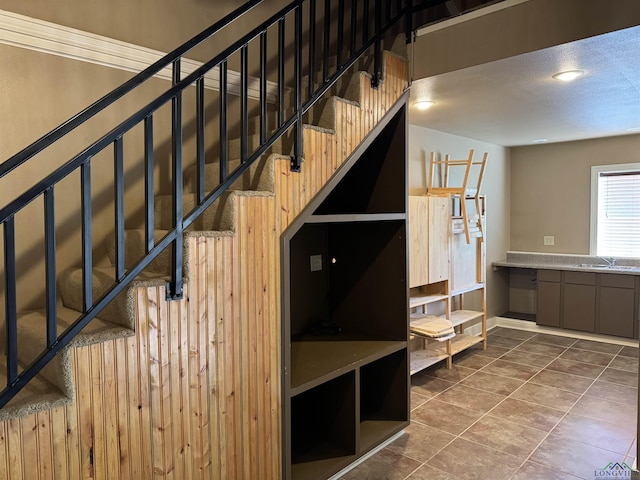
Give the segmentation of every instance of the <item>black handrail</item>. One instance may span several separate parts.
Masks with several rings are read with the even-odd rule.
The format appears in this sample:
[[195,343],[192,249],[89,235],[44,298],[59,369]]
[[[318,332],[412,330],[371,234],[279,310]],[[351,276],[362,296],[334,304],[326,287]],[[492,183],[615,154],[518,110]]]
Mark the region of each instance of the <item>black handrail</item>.
[[[0,394],[0,409],[122,291],[167,248],[171,247],[171,278],[167,288],[167,299],[179,299],[182,295],[183,232],[234,183],[286,132],[293,128],[294,138],[291,169],[298,172],[303,160],[303,116],[362,55],[373,47],[376,56],[380,57],[382,36],[394,25],[405,20],[405,14],[413,8],[409,0],[376,0],[371,13],[370,1],[348,2],[355,11],[348,12],[352,27],[364,20],[366,36],[351,28],[349,41],[344,41],[344,32],[332,33],[330,22],[323,21],[322,41],[316,41],[316,8],[319,3],[314,0],[295,0],[184,78],[179,74],[182,55],[212,36],[229,22],[258,4],[262,0],[253,0],[204,31],[98,101],[0,165],[0,179],[169,65],[173,67],[171,87],[159,96],[0,209],[0,224],[3,228],[7,367],[7,386]],[[42,195],[45,200],[46,349],[19,373],[18,363],[15,218],[24,208]],[[73,324],[58,336],[56,324],[56,250],[54,194],[58,183],[77,170],[81,174],[82,312]],[[99,298],[93,298],[93,248],[91,172],[95,156],[109,147],[113,148],[115,256],[113,286]],[[139,124],[144,126],[145,236],[145,255],[129,268],[125,268],[124,149],[124,135]],[[154,113],[169,102],[171,106],[171,179],[172,183],[171,228],[162,239],[156,242],[154,227]],[[209,192],[205,191],[205,141],[204,76],[214,68],[219,68],[219,140],[220,168],[218,185]],[[182,92],[194,85],[196,90],[196,190],[197,204],[189,213],[183,214],[182,117]],[[240,120],[241,142],[240,165],[230,173],[227,110],[228,78],[227,59],[240,52]],[[260,41],[260,107],[259,146],[250,151],[248,140],[248,45],[255,40]],[[278,50],[277,83],[279,112],[276,127],[272,133],[267,130],[267,31],[276,29]],[[294,23],[293,112],[286,116],[284,96],[293,89],[285,86],[285,54],[286,22],[292,14]],[[303,88],[304,51],[303,38],[303,10],[306,6],[311,27],[306,31],[315,37],[308,40],[308,89]],[[346,13],[344,0],[337,0],[338,11],[333,13],[331,0],[325,0],[323,14],[325,19],[337,14],[341,19]],[[334,65],[329,65],[329,48],[337,48],[340,52]],[[380,59],[376,58],[373,86],[381,79]],[[315,45],[323,45],[322,60],[316,63]],[[315,86],[315,74],[321,74],[320,86]],[[369,17],[375,18],[374,29],[369,26]]]

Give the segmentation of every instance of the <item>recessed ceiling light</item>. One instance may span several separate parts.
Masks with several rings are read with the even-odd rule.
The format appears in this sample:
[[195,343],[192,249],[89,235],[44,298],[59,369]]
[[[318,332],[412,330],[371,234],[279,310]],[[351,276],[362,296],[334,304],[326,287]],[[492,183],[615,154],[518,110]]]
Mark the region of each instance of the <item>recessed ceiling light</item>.
[[640,132],[640,126],[638,127],[636,127],[628,128],[627,131],[632,132]]
[[436,103],[435,101],[425,100],[420,100],[413,103],[414,104],[412,105],[421,110],[426,110],[432,107]]
[[567,82],[574,80],[584,75],[585,72],[581,70],[571,70],[567,71],[560,72],[552,76],[553,79],[559,80]]
[[540,139],[536,139],[531,142],[533,143],[543,143],[548,142],[548,139],[544,138],[538,138]]

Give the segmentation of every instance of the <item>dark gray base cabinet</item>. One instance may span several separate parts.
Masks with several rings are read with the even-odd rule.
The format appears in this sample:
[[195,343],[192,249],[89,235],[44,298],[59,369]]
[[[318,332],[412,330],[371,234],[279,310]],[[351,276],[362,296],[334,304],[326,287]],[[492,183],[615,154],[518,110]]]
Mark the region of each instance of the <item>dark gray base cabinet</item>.
[[631,275],[611,274],[598,274],[590,272],[582,272],[551,270],[538,270],[537,283],[537,306],[536,323],[541,325],[629,338],[638,338],[638,321],[640,278]]

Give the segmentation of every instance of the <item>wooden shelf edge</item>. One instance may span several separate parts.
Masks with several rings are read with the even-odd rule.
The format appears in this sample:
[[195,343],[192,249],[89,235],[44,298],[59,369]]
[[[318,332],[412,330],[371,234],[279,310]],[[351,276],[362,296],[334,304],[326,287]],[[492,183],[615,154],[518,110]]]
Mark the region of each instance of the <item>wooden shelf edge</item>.
[[452,290],[451,292],[451,296],[462,295],[460,294],[468,293],[474,291],[483,289],[485,287],[484,283],[478,283],[476,284],[470,285],[456,290]]
[[410,300],[409,304],[410,308],[413,308],[444,300],[448,299],[449,296],[446,294],[427,294],[425,295],[416,295],[410,296]]
[[413,375],[439,362],[448,358],[445,343],[439,344],[427,345],[427,349],[412,351],[410,354],[410,375]]
[[366,213],[344,214],[313,215],[308,218],[306,223],[332,223],[355,222],[364,222],[402,220],[406,220],[406,213]]
[[450,320],[453,326],[458,326],[478,318],[481,318],[485,313],[480,311],[462,310],[452,311],[450,316]]
[[451,341],[451,350],[452,356],[468,348],[484,341],[483,337],[479,335],[473,335],[457,334]]

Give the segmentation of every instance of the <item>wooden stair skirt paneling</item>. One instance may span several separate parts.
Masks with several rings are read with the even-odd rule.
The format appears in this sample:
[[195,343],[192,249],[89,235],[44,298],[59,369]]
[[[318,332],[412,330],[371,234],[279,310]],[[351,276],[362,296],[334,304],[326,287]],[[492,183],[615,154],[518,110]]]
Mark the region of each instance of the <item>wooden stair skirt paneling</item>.
[[0,423],[0,480],[89,479],[274,479],[282,478],[280,236],[407,88],[407,65],[403,59],[384,52],[384,80],[377,91],[370,88],[370,77],[362,73],[360,103],[335,99],[335,126],[333,131],[306,126],[304,131],[305,159],[301,173],[290,172],[289,157],[273,156],[273,192],[235,192],[235,232],[191,232],[186,235],[187,254],[185,295],[182,301],[165,302],[165,285],[158,280],[135,288],[135,335],[71,349],[71,356],[76,396],[68,405]]

